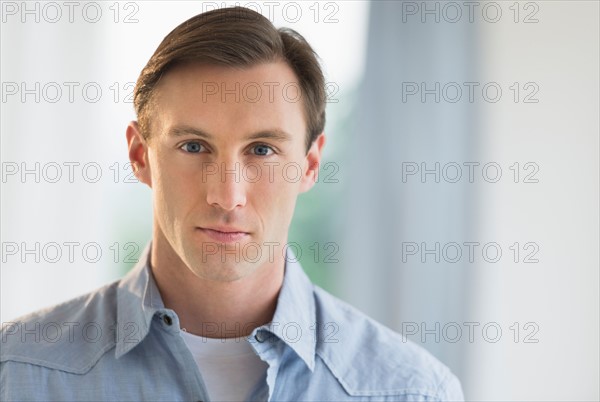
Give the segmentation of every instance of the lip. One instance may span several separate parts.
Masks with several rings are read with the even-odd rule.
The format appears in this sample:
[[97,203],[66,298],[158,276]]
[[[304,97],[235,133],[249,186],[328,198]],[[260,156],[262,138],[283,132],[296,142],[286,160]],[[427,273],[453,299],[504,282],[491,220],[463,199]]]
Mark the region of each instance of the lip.
[[196,229],[207,236],[213,240],[217,242],[224,243],[230,243],[242,240],[250,234],[239,229],[230,227],[213,227],[209,228],[197,227]]

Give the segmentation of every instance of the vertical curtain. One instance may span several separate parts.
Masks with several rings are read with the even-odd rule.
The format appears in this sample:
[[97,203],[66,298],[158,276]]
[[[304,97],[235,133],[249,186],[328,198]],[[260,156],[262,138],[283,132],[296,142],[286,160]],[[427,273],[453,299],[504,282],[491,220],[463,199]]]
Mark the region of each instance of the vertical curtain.
[[[354,128],[347,135],[349,152],[342,165],[347,172],[346,201],[344,207],[344,265],[340,273],[339,292],[341,296],[380,321],[398,331],[413,323],[431,330],[450,322],[462,323],[467,299],[469,267],[465,263],[465,256],[457,263],[446,262],[454,257],[447,248],[448,258],[443,258],[442,247],[451,242],[462,243],[469,240],[475,207],[474,192],[464,178],[455,184],[443,178],[453,179],[456,174],[448,163],[458,163],[466,174],[464,162],[471,161],[475,140],[476,109],[474,103],[444,101],[442,89],[447,82],[455,82],[465,89],[462,83],[472,81],[476,71],[475,52],[476,27],[472,24],[439,24],[431,14],[422,22],[419,14],[411,16],[407,13],[405,1],[376,1],[371,3],[366,72],[360,91]],[[425,347],[460,375],[463,361],[460,343],[436,342],[435,335],[426,335]],[[415,242],[420,250],[412,256],[409,252]],[[446,99],[457,96],[447,86]],[[422,248],[433,249],[433,253],[422,255]],[[420,330],[414,339],[419,342],[422,334]],[[436,102],[436,82],[440,99]],[[435,251],[435,243],[440,243],[439,252]],[[421,176],[424,169],[432,172]],[[424,100],[420,89],[426,91]]]

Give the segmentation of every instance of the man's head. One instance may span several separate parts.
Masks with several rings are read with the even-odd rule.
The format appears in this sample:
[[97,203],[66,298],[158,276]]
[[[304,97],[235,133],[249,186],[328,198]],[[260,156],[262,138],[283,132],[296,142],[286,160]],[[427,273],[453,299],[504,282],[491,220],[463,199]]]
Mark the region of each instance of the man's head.
[[136,168],[136,177],[153,189],[155,237],[154,247],[164,248],[173,262],[180,260],[199,277],[219,281],[232,281],[249,275],[261,266],[279,260],[282,255],[297,196],[312,187],[317,175],[324,138],[323,134],[325,98],[323,77],[314,53],[302,37],[290,31],[277,31],[268,20],[253,11],[237,8],[204,13],[182,24],[166,37],[142,72],[135,89],[135,102],[139,123],[132,122],[127,129],[130,159]]

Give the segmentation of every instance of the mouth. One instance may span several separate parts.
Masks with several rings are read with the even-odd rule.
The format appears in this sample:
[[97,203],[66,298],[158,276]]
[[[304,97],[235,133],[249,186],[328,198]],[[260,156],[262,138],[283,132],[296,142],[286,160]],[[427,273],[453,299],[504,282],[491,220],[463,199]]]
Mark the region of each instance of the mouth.
[[212,228],[197,227],[196,230],[208,237],[214,241],[221,243],[230,243],[243,240],[250,234],[241,230],[236,228],[224,227],[210,227]]

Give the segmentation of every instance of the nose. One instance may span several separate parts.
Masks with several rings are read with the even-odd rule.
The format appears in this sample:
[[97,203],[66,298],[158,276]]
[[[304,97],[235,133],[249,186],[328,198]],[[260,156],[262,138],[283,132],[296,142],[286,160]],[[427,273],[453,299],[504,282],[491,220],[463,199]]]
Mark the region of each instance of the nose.
[[207,201],[209,205],[217,206],[226,211],[231,211],[238,207],[243,207],[246,203],[246,187],[242,175],[240,164],[239,162],[234,162],[227,164],[223,161],[219,166],[217,174],[211,175],[207,181]]

